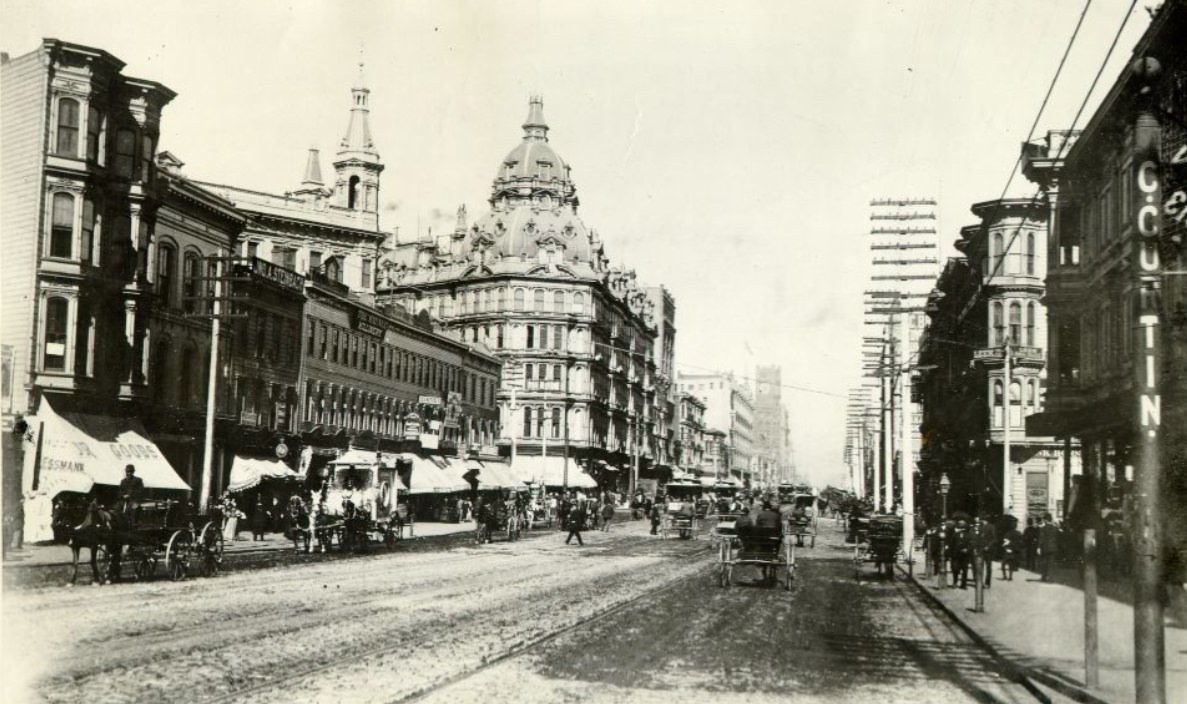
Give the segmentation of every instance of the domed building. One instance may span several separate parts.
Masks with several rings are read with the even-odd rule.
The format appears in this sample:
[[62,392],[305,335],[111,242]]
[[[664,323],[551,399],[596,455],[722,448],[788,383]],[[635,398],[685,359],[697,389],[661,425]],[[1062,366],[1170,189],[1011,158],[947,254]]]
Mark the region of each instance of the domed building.
[[577,190],[569,167],[552,147],[540,97],[531,97],[522,139],[499,164],[492,186],[488,212],[469,223],[464,205],[458,210],[456,228],[450,233],[396,244],[382,263],[377,300],[416,313],[426,310],[466,342],[484,342],[504,363],[498,398],[504,436],[500,441],[522,473],[557,485],[565,480],[563,469],[568,462],[569,485],[577,484],[583,468],[606,488],[629,489],[635,465],[646,473],[654,464],[666,462],[664,443],[657,441],[657,426],[667,395],[671,367],[657,359],[657,338],[665,313],[656,306],[672,298],[663,288],[640,286],[634,272],[611,265],[598,234],[579,218]]

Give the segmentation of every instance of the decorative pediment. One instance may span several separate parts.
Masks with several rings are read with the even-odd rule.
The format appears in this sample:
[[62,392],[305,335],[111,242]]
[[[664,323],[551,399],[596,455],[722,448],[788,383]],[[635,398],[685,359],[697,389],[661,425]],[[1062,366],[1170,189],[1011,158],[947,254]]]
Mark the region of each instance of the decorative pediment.
[[548,232],[544,233],[536,239],[537,247],[551,249],[565,249],[567,246],[561,237],[553,230],[549,230]]
[[468,266],[461,275],[461,278],[474,278],[488,276],[492,276],[494,272],[491,268],[484,263]]
[[471,250],[485,250],[492,246],[496,243],[495,239],[490,234],[483,231],[475,231],[475,234],[471,242]]

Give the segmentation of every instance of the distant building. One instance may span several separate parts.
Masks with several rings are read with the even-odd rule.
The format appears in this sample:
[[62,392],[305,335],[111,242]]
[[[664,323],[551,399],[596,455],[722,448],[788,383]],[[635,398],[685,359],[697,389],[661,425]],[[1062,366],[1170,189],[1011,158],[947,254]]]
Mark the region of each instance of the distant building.
[[522,139],[498,164],[487,212],[470,224],[464,206],[459,209],[455,230],[397,244],[384,262],[379,301],[438,319],[464,341],[483,344],[505,363],[497,399],[502,411],[503,446],[528,473],[542,474],[543,456],[554,469],[568,459],[570,472],[586,469],[604,485],[628,489],[635,465],[643,477],[660,461],[659,418],[666,405],[658,375],[665,352],[656,345],[660,334],[674,333],[674,303],[669,295],[653,294],[636,282],[635,272],[612,266],[599,236],[578,217],[578,196],[569,168],[551,145],[540,99],[532,97]]
[[755,454],[759,478],[767,485],[773,485],[783,481],[791,481],[793,477],[790,462],[790,432],[787,413],[782,400],[782,387],[781,366],[757,366],[755,378],[754,433]]
[[[705,404],[705,428],[724,433],[724,444],[716,455],[720,460],[722,469],[750,484],[759,479],[755,471],[754,422],[754,403],[751,389],[748,384],[740,382],[731,373],[707,373],[695,374],[681,372],[677,378],[677,390],[700,398]],[[711,451],[707,445],[705,454],[710,455]]]

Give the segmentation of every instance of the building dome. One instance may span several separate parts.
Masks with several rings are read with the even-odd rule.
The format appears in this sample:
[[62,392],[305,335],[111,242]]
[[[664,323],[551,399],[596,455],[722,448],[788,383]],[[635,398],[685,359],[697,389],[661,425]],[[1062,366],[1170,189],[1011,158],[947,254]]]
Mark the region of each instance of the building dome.
[[596,234],[589,230],[577,215],[578,201],[569,168],[548,142],[548,126],[544,119],[541,98],[534,95],[530,100],[528,116],[523,125],[524,134],[521,142],[503,159],[493,183],[489,212],[478,218],[466,234],[465,251],[484,250],[488,260],[507,257],[556,264],[594,261],[600,250]]

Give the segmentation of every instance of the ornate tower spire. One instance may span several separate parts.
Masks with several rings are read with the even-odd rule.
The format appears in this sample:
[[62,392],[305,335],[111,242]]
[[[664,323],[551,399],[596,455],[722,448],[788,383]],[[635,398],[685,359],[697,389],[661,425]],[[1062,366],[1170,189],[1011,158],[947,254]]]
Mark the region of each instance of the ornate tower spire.
[[369,125],[369,90],[365,84],[363,72],[364,64],[360,59],[358,76],[351,91],[352,98],[350,119],[346,133],[341,142],[334,165],[336,176],[334,201],[337,206],[370,214],[375,217],[375,225],[378,226],[378,201],[379,177],[384,167],[372,140]]
[[548,141],[547,134],[549,128],[543,116],[542,97],[539,95],[531,95],[529,103],[529,113],[523,125],[525,141]]

